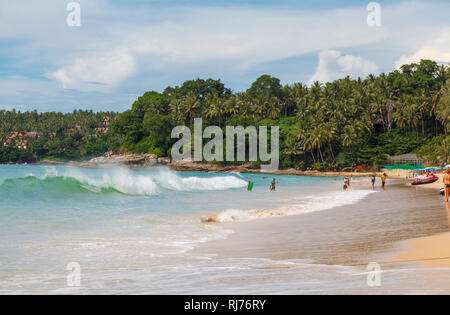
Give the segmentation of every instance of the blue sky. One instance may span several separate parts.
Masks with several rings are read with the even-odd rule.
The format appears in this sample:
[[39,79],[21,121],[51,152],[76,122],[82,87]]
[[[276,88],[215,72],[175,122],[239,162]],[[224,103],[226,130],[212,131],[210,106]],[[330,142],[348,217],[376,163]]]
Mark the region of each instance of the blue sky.
[[325,82],[347,75],[364,77],[371,73],[389,72],[403,64],[427,58],[444,63],[450,62],[450,3],[446,1],[378,1],[381,7],[379,28],[367,25],[367,6],[370,1],[280,0],[275,1],[199,0],[130,1],[114,0],[79,0],[81,11],[81,27],[69,27],[66,22],[68,1],[58,0],[5,1],[0,12],[0,109],[11,109],[67,112],[77,108],[122,111],[129,108],[138,96],[149,90],[162,91],[165,87],[179,85],[185,80],[210,77],[221,80],[235,91],[245,90],[260,75],[269,74],[279,77],[284,85],[299,81],[308,84],[314,80]]

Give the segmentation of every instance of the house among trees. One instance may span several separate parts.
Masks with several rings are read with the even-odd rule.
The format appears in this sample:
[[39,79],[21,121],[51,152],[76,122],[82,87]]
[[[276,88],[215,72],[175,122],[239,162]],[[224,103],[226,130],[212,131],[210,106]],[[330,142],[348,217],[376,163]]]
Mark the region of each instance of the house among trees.
[[6,138],[3,144],[4,146],[8,146],[14,142],[16,146],[20,149],[27,149],[28,147],[28,140],[36,140],[43,136],[43,132],[38,132],[34,131],[32,132],[12,132],[10,136]]
[[424,163],[423,159],[418,158],[416,154],[411,153],[409,154],[404,154],[390,157],[386,162],[387,165],[403,164],[406,165],[420,165]]
[[104,117],[103,118],[103,124],[105,125],[109,125],[110,123],[110,117],[106,116]]
[[25,135],[26,138],[28,139],[32,139],[36,140],[43,136],[43,133],[42,132],[38,132],[34,131],[32,132],[27,132]]
[[73,127],[70,127],[69,130],[71,133],[75,133],[73,132],[78,131],[80,132],[82,128],[77,124]]
[[50,138],[52,138],[56,137],[56,132],[53,132],[49,133]]
[[[95,130],[96,134],[106,134],[109,130],[109,128],[103,127],[102,128],[99,124]],[[103,126],[107,126],[110,125],[111,121],[110,117],[108,116],[104,116],[102,120],[102,124]]]
[[8,146],[11,142],[11,138],[9,137],[5,139],[4,146]]
[[102,127],[98,126],[97,125],[97,129],[96,127],[95,130],[96,134],[105,134],[107,133],[109,129],[107,128]]
[[19,142],[18,148],[21,149],[27,149],[28,147],[28,142],[27,140],[23,140]]

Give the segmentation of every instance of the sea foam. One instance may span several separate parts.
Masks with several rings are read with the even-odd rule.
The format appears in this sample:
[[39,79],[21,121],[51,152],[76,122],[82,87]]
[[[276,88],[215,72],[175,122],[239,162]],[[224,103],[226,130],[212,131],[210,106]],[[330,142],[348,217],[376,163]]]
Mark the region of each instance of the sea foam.
[[269,210],[265,209],[254,209],[250,210],[232,209],[227,209],[219,213],[202,219],[203,222],[225,222],[246,221],[263,218],[277,217],[304,214],[312,212],[327,210],[338,207],[355,203],[361,200],[368,195],[376,192],[366,189],[360,189],[343,192],[341,191],[332,192],[327,194],[322,193],[289,200],[284,204],[274,209]]

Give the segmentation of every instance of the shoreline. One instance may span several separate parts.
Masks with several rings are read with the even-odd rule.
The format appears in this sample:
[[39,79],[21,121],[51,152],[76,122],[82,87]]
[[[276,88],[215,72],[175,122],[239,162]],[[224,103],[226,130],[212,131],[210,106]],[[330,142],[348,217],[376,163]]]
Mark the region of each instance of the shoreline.
[[409,240],[403,243],[405,249],[401,252],[393,256],[385,262],[388,264],[406,264],[410,263],[418,267],[427,269],[434,268],[450,268],[450,232]]
[[[212,255],[218,259],[267,258],[275,261],[288,260],[310,261],[315,264],[351,266],[365,266],[370,262],[377,261],[384,265],[401,265],[408,256],[399,256],[409,249],[405,245],[417,239],[427,238],[427,243],[432,242],[438,234],[445,240],[439,243],[445,245],[445,241],[450,242],[450,212],[445,210],[445,205],[437,189],[411,187],[398,180],[389,180],[386,192],[377,187],[378,192],[370,194],[356,203],[320,211],[290,216],[274,217],[243,222],[215,223],[224,228],[235,231],[227,239],[211,241],[198,245],[191,253]],[[354,189],[367,189],[371,183],[357,182]],[[414,257],[426,259],[426,255],[418,256],[414,251]],[[450,258],[450,245],[443,249],[448,251]],[[402,259],[391,259],[398,256]]]
[[[450,268],[450,232],[445,233],[441,233],[434,235],[408,240],[402,243],[403,250],[389,258],[388,263],[396,264],[401,263],[411,263],[421,268]],[[447,224],[450,229],[450,203],[445,204]]]
[[[284,185],[280,175],[281,184],[278,191],[264,199],[265,203],[255,204],[260,195],[243,192],[231,193],[225,206],[216,207],[217,212],[237,205],[237,209],[271,209],[289,204],[318,211],[303,214],[270,217],[241,222],[203,224],[197,221],[206,209],[188,216],[189,222],[193,221],[200,229],[195,234],[196,242],[192,243],[192,235],[188,237],[191,250],[185,248],[167,261],[160,258],[158,248],[136,248],[133,257],[138,257],[140,271],[146,272],[149,280],[154,280],[151,275],[155,267],[158,271],[157,261],[162,261],[163,265],[172,264],[177,268],[181,260],[187,259],[188,273],[184,268],[179,275],[195,284],[202,284],[202,290],[210,290],[214,287],[231,293],[240,288],[243,293],[263,293],[267,292],[360,294],[397,293],[422,293],[437,288],[443,292],[450,292],[450,286],[443,281],[446,275],[442,270],[424,268],[446,268],[446,265],[417,268],[418,262],[408,262],[416,257],[388,261],[387,259],[409,250],[409,240],[436,235],[450,235],[449,217],[442,210],[441,197],[436,190],[424,186],[414,187],[407,184],[404,179],[388,180],[386,191],[381,189],[380,181],[375,182],[377,193],[364,194],[372,188],[368,179],[354,180],[348,192],[342,191],[340,180],[332,179],[285,177],[287,185],[291,180],[303,182],[298,186]],[[366,285],[368,262],[378,262],[382,269],[382,288],[377,288]],[[100,229],[98,247],[116,240],[115,233],[105,235]],[[135,266],[123,265],[127,278],[143,279],[142,274],[131,272]],[[233,234],[212,231],[205,240],[202,230],[204,228],[234,230]],[[127,222],[141,226],[147,240],[148,226],[143,225],[141,221],[129,220],[127,215]],[[137,198],[136,210],[148,206],[148,201]],[[220,197],[221,193],[203,196],[197,200],[197,205],[207,196],[212,200]],[[161,242],[169,242],[168,236],[160,230]],[[310,199],[324,205],[310,208]],[[239,201],[243,193],[250,200],[246,204]],[[103,250],[115,252],[117,246],[106,246]],[[325,183],[330,181],[330,185],[316,186],[312,182]],[[140,230],[132,230],[127,235],[138,235]],[[125,242],[121,248],[128,251],[130,244]],[[122,230],[123,221],[117,221],[115,225]],[[144,281],[143,290],[147,290],[148,281]],[[92,172],[80,168],[79,172]],[[88,249],[100,253],[95,247]],[[92,279],[99,279],[91,272]],[[445,246],[445,238],[439,246]],[[340,205],[327,210],[332,205]],[[139,219],[142,212],[138,210]],[[198,271],[201,277],[196,278]],[[332,192],[328,198],[322,199]]]
[[380,177],[383,172],[360,172],[338,171],[321,171],[311,170],[303,171],[292,169],[281,169],[274,171],[263,171],[259,168],[251,164],[235,165],[222,165],[210,163],[196,162],[191,160],[177,161],[172,161],[168,158],[159,158],[152,154],[133,154],[129,153],[123,154],[118,154],[108,153],[103,156],[82,162],[76,161],[70,161],[66,162],[47,160],[31,163],[3,164],[6,165],[29,165],[52,166],[72,166],[84,168],[105,168],[110,166],[119,165],[125,166],[134,169],[147,169],[153,167],[163,166],[168,167],[175,171],[182,172],[210,172],[227,173],[234,172],[255,174],[290,175],[299,176],[332,177],[349,177],[354,178],[369,177],[373,176]]
[[214,172],[225,173],[234,172],[256,174],[290,175],[299,176],[330,177],[343,177],[358,178],[374,176],[378,178],[385,172],[388,178],[393,179],[402,179],[409,180],[409,172],[404,170],[358,171],[325,171],[311,170],[281,169],[274,171],[263,171],[258,167],[251,163],[239,165],[222,165],[215,163],[198,162],[191,160],[173,161],[167,157],[159,157],[153,154],[125,152],[127,153],[118,153],[110,151],[101,156],[84,161],[65,161],[43,160],[38,162],[26,163],[6,163],[3,165],[31,165],[54,166],[72,166],[84,168],[104,168],[117,165],[125,166],[134,169],[147,169],[153,167],[165,166],[179,172]]
[[[224,166],[186,161],[171,163],[166,159],[154,159],[154,155],[137,155],[136,159],[139,161],[144,161],[143,165],[128,165],[125,163],[119,163],[109,164],[110,158],[101,158],[100,163],[84,162],[71,162],[67,163],[61,162],[48,162],[29,164],[30,165],[67,165],[79,167],[94,168],[101,168],[120,164],[134,168],[140,168],[144,169],[156,166],[164,166],[180,172],[214,172],[227,173],[232,172],[280,175],[310,176],[323,177],[346,177],[361,178],[373,176],[381,176],[381,172],[364,173],[350,172],[325,172],[313,171],[281,170],[273,172],[264,172],[259,169],[254,169],[243,166]],[[449,234],[441,231],[431,234],[400,239],[390,245],[395,246],[403,246],[403,250],[386,252],[386,259],[382,263],[391,264],[397,264],[409,261],[417,261],[421,267],[429,268],[436,267],[441,267],[450,268],[450,247],[445,245],[450,243],[450,210],[447,205],[446,220]],[[388,190],[394,181],[395,189],[410,190],[439,198],[438,191],[443,185],[441,175],[437,182],[430,184],[414,187],[409,185],[409,181],[405,176],[405,172],[401,172],[396,170],[386,171],[388,178]],[[352,183],[352,187],[359,189],[370,189],[370,182],[365,182],[357,181]],[[368,202],[372,202],[370,195],[362,200],[347,207],[365,207],[364,204]],[[238,225],[251,225],[258,220],[250,222],[235,222],[226,224],[227,226],[239,230]],[[275,216],[270,218],[271,221],[286,218],[286,216],[279,217]],[[289,218],[305,216],[310,214],[295,214]],[[437,257],[449,257],[449,258],[442,261],[433,259]],[[326,212],[333,211],[335,208],[322,211]],[[378,189],[380,181],[378,179],[376,183]],[[340,208],[344,208],[347,206],[337,207],[337,212]],[[150,165],[144,165],[148,160]],[[413,203],[414,199],[408,201]]]

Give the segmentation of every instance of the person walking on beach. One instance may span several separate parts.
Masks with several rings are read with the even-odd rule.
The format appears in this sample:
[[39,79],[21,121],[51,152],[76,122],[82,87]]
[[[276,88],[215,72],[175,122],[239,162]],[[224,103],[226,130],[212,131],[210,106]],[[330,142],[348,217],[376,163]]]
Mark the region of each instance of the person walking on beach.
[[373,176],[372,175],[371,180],[373,190],[375,190],[375,184],[376,178],[377,177]]
[[387,176],[386,173],[383,173],[381,177],[382,185],[383,190],[385,187],[386,180]]
[[443,182],[445,186],[445,195],[446,203],[449,203],[450,189],[450,168],[447,168],[446,173],[443,178]]

